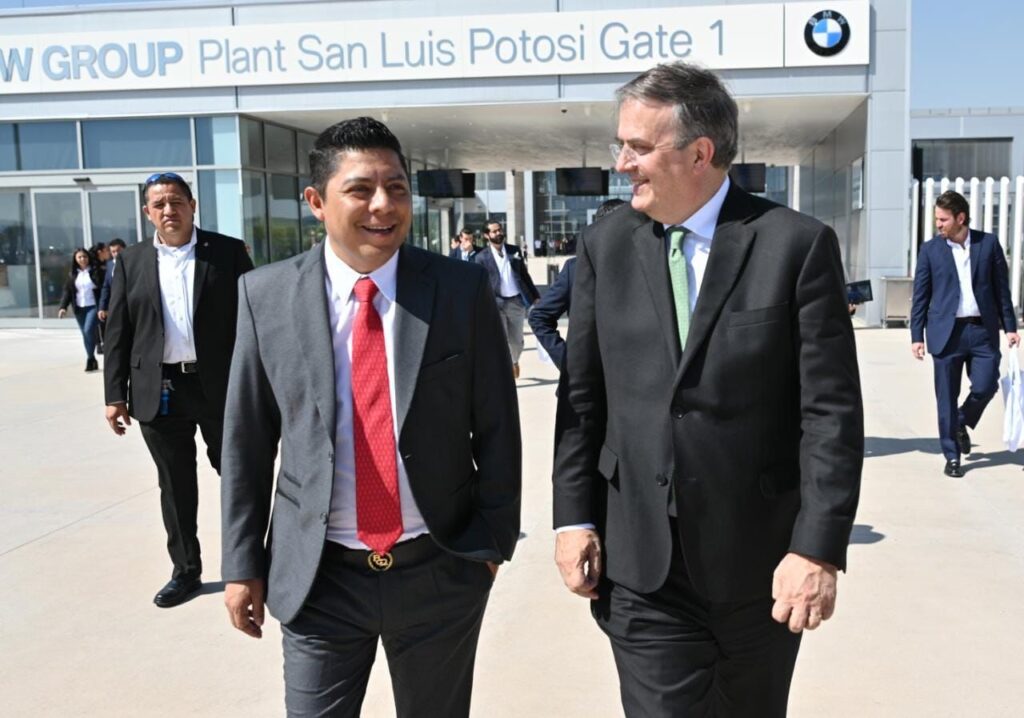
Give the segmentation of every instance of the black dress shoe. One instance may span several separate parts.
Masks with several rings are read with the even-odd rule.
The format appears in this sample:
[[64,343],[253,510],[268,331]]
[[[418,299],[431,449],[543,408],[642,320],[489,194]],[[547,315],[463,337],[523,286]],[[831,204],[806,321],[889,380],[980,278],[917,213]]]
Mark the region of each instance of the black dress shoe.
[[964,476],[964,472],[958,460],[948,460],[945,465],[944,474],[949,477],[960,478]]
[[955,437],[958,449],[962,455],[967,456],[971,454],[971,441],[968,433],[966,427],[960,426],[956,432]]
[[92,372],[98,370],[98,361],[94,358],[88,358],[85,369],[86,372]]
[[186,601],[202,587],[200,576],[193,574],[184,574],[170,580],[154,597],[154,603],[159,607],[171,607],[176,606]]

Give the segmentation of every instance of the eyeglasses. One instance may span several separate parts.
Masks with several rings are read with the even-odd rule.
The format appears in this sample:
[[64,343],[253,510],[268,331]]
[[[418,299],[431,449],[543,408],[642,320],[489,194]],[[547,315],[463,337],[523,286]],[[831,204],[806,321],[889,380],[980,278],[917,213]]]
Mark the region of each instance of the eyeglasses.
[[144,185],[148,187],[153,184],[169,180],[170,181],[178,183],[187,184],[181,176],[173,172],[161,172],[152,174],[145,180]]
[[672,143],[646,148],[637,149],[631,146],[619,143],[613,143],[609,144],[609,149],[615,165],[619,165],[620,157],[624,163],[636,162],[638,158],[652,153],[656,151],[668,149],[683,149],[693,143],[697,138],[687,138],[683,143]]

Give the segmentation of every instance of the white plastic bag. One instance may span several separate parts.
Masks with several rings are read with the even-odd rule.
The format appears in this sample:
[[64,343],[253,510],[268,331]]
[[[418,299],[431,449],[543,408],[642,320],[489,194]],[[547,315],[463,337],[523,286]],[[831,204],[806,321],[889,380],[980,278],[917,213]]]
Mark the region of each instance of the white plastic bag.
[[1024,442],[1024,378],[1021,373],[1017,351],[1015,347],[1010,350],[1008,358],[1007,374],[1000,379],[1005,406],[1003,440],[1009,450],[1014,453]]

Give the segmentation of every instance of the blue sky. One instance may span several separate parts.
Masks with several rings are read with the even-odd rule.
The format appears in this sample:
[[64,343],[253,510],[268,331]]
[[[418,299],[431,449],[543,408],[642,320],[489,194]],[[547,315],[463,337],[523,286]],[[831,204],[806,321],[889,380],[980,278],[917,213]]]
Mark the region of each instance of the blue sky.
[[1014,0],[913,0],[912,10],[911,79],[910,105],[914,109],[960,107],[1024,107],[1024,43],[1020,37],[1024,26],[1024,4]]
[[[1024,3],[1017,0],[912,0],[911,79],[910,105],[914,109],[960,107],[1024,107],[1024,44],[1020,37],[1024,24]],[[0,8],[109,3],[117,0],[0,0]]]

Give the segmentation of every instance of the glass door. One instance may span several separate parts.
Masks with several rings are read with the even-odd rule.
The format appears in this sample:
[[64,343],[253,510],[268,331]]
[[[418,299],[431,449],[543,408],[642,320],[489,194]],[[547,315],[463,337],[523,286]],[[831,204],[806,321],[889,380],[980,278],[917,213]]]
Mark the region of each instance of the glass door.
[[89,231],[89,247],[99,243],[109,244],[114,238],[120,238],[129,246],[139,242],[142,237],[140,230],[141,203],[138,188],[134,186],[126,187],[105,187],[87,192],[88,225]]
[[80,189],[67,190],[32,190],[32,200],[35,238],[40,274],[40,281],[37,287],[39,304],[42,308],[42,317],[56,317],[65,281],[70,271],[74,250],[86,246],[83,193]]

